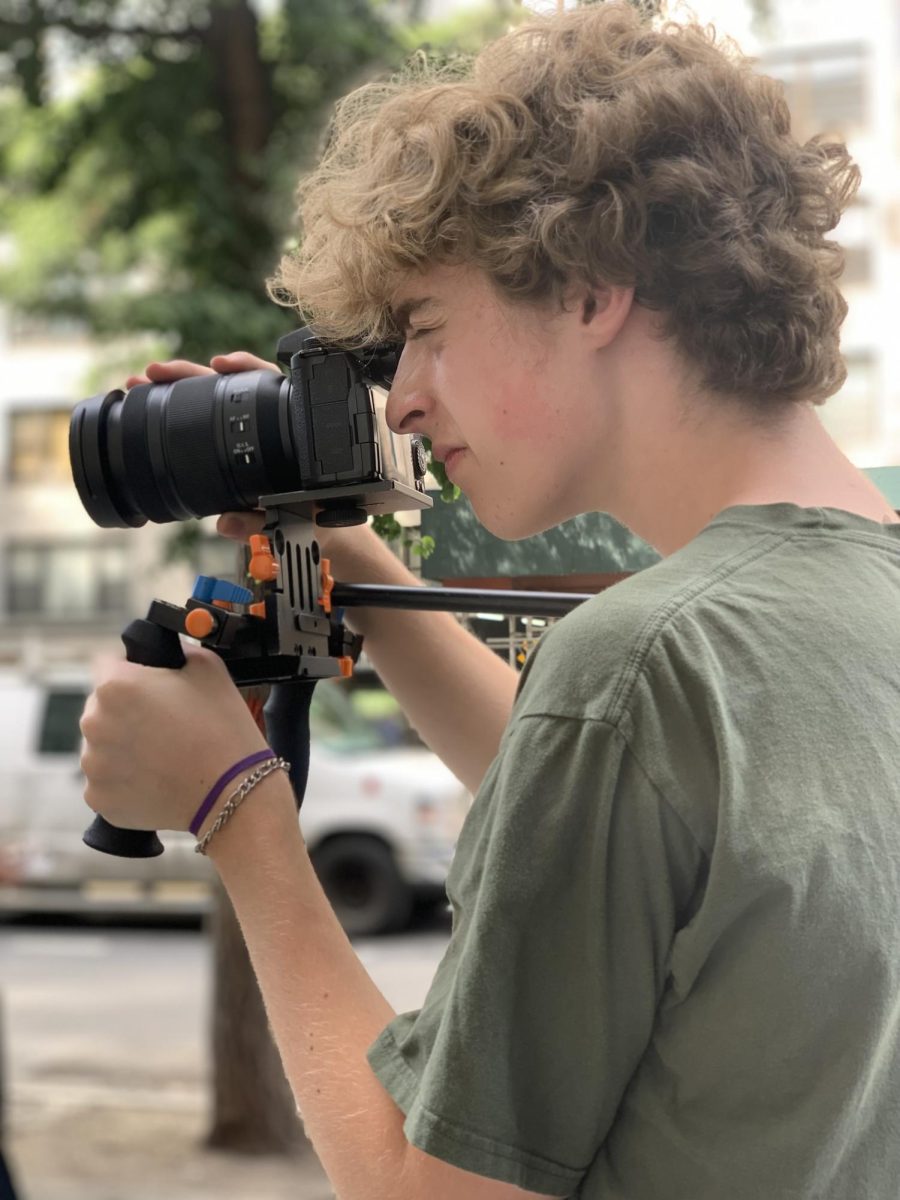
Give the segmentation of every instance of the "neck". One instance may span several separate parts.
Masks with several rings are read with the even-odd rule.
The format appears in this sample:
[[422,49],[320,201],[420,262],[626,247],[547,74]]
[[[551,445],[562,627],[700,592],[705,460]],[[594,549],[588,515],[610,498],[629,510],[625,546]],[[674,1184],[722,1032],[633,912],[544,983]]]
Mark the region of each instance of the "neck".
[[797,404],[776,424],[753,423],[739,409],[707,407],[687,413],[672,405],[673,419],[667,422],[634,421],[628,438],[632,452],[622,456],[622,478],[612,515],[666,556],[687,543],[719,513],[730,506],[788,502],[804,507],[833,507],[891,524],[899,520],[886,499],[834,444],[811,404]]

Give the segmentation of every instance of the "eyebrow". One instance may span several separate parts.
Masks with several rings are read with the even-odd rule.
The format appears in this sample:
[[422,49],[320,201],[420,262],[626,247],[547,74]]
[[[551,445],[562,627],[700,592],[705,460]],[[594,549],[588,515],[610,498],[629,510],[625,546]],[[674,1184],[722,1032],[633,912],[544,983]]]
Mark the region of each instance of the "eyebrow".
[[434,303],[435,298],[430,296],[412,298],[407,300],[398,305],[396,309],[392,309],[392,316],[397,326],[401,331],[406,328],[413,313],[429,304]]

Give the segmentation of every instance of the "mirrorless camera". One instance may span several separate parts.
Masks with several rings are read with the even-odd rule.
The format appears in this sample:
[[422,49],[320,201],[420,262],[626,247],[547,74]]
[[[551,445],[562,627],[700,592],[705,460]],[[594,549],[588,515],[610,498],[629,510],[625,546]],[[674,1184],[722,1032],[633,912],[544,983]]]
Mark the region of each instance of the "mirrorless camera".
[[145,384],[93,397],[75,407],[70,427],[70,457],[75,483],[83,505],[94,522],[101,527],[132,527],[197,518],[224,512],[264,508],[308,518],[323,526],[362,524],[368,515],[429,507],[433,504],[425,489],[426,452],[419,436],[393,434],[385,419],[386,402],[401,348],[391,345],[354,353],[323,344],[307,326],[280,339],[276,358],[288,370],[285,376],[269,370],[187,377],[173,382]]

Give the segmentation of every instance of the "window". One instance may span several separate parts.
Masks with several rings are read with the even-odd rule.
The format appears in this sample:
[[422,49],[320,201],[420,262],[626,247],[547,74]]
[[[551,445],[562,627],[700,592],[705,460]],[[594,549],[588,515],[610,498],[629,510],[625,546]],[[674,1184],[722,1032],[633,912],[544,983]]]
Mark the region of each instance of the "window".
[[246,586],[245,580],[239,577],[244,573],[239,571],[241,543],[219,535],[209,537],[204,534],[198,539],[196,555],[196,569],[199,574],[241,583],[242,586]]
[[872,248],[868,245],[848,245],[843,247],[845,258],[844,270],[840,281],[842,286],[863,286],[872,283]]
[[868,99],[866,83],[868,72],[865,47],[857,45],[845,45],[802,51],[787,51],[767,57],[762,65],[765,72],[782,81],[798,137],[806,138],[819,134],[844,137],[850,132],[866,125],[868,117]]
[[315,743],[336,754],[348,755],[422,744],[395,701],[375,677],[369,679],[355,678],[348,680],[334,679],[321,681],[314,690],[310,706],[310,735]]
[[879,434],[879,418],[877,364],[875,355],[867,350],[844,354],[848,372],[846,382],[836,395],[828,399],[820,410],[823,424],[844,452],[850,453],[871,443]]
[[38,748],[39,754],[73,754],[79,751],[81,743],[79,723],[86,699],[86,694],[84,690],[74,688],[49,691],[46,696]]
[[49,619],[87,619],[104,615],[123,615],[128,609],[128,578],[125,546],[93,543],[59,544],[45,543],[9,544],[6,556],[6,594],[7,612],[11,615],[26,615]]
[[32,312],[14,311],[7,314],[9,336],[12,344],[17,345],[37,342],[86,341],[90,336],[90,329],[87,321],[83,318],[69,314],[49,314],[45,312]]
[[10,416],[10,445],[9,478],[13,483],[40,484],[68,483],[72,480],[68,449],[68,437],[71,409],[49,409],[12,412]]
[[868,198],[859,196],[843,213],[834,235],[844,251],[845,261],[844,270],[840,281],[842,286],[865,286],[874,283],[873,262],[873,247],[877,238],[874,213]]

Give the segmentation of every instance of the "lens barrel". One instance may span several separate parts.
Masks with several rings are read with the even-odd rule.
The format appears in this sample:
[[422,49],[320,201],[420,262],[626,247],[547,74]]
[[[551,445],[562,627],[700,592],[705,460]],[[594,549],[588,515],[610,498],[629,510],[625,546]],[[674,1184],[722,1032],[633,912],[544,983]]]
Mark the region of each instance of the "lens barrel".
[[170,383],[138,385],[127,392],[118,390],[81,402],[73,412],[69,434],[70,461],[78,494],[90,518],[101,527],[139,527],[149,521],[163,523],[255,508],[260,496],[301,489],[303,484],[292,439],[289,409],[290,381],[275,371],[255,371],[224,375],[193,376]]

